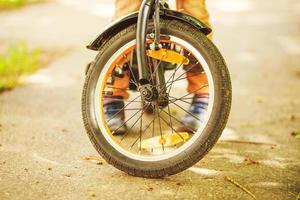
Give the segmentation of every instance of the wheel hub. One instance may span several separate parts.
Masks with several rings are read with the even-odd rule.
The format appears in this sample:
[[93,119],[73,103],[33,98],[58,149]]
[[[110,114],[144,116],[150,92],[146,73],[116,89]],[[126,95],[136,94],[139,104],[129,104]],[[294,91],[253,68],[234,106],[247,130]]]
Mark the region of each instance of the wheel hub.
[[150,84],[140,85],[139,89],[141,96],[142,100],[150,103],[152,102],[157,104],[160,108],[163,108],[167,106],[169,102],[169,95],[164,91],[160,91],[155,87]]
[[157,100],[158,96],[159,96],[158,93],[157,89],[150,84],[144,84],[146,85],[141,85],[139,88],[140,93],[141,93],[142,100],[149,102],[151,102]]

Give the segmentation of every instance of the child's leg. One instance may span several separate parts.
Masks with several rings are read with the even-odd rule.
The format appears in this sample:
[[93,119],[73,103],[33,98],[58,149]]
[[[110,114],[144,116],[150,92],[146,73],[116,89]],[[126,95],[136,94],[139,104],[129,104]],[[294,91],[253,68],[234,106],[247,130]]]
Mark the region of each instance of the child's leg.
[[139,10],[139,8],[141,4],[142,0],[115,0],[115,12],[114,19],[116,19],[123,16]]
[[[209,94],[209,90],[207,77],[205,73],[202,73],[196,72],[197,73],[195,76],[195,72],[187,72],[186,74],[188,83],[188,93],[193,93],[202,95],[203,94]],[[199,73],[199,75],[197,74]]]
[[[210,26],[209,19],[209,15],[206,6],[205,0],[177,0],[177,9],[180,10],[197,18],[209,26]],[[209,88],[207,87],[203,87],[203,86],[208,84],[207,78],[205,73],[200,72],[204,70],[203,69],[199,69],[197,70],[192,70],[189,72],[187,72],[188,86],[188,92],[190,93],[203,94],[208,93]],[[208,38],[212,39],[212,34],[211,34],[207,36],[209,37]],[[195,66],[200,68],[202,66]],[[199,90],[202,87],[204,88]]]
[[[195,17],[210,27],[211,27],[209,20],[209,14],[206,7],[206,3],[205,0],[177,0],[177,10],[179,10],[182,12],[186,13]],[[207,36],[211,39],[212,35]]]
[[[209,15],[206,8],[205,0],[177,0],[177,9],[182,9],[182,11],[193,16],[194,16],[205,23],[210,26],[209,21]],[[188,82],[188,92],[193,93],[201,94],[208,93],[208,87],[204,87],[202,90],[197,90],[204,85],[208,84],[208,82],[205,74],[201,73],[197,70],[195,70],[199,72],[187,72]],[[142,1],[143,0],[115,0],[115,4],[116,10],[114,18],[115,19],[124,15],[134,12],[138,10]],[[120,89],[114,89],[113,94],[115,96],[121,96],[126,99],[129,96],[125,89],[128,88],[129,76],[128,74],[123,78],[116,78],[114,82],[114,87]],[[209,35],[211,39],[212,35]]]
[[[116,19],[125,15],[129,14],[138,10],[142,1],[143,0],[115,0],[115,14],[113,18]],[[129,76],[129,72],[126,72],[123,78],[115,77],[114,79],[113,88],[114,86],[113,92],[113,96],[119,96],[125,99],[129,98],[129,95],[127,91],[125,90],[127,89],[129,85],[129,81],[130,77]],[[109,98],[107,98],[106,103],[109,103]]]
[[129,71],[125,72],[124,77],[120,78],[121,77],[114,77],[113,90],[113,96],[120,96],[124,98],[122,99],[127,99],[129,98],[129,94],[128,94],[127,90],[129,86],[129,81],[130,77],[129,76]]

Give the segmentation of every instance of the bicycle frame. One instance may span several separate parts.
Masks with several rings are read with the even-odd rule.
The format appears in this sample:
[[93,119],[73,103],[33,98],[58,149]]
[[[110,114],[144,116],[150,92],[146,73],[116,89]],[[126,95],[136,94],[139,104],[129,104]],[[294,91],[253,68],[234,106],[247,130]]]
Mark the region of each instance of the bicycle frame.
[[[158,0],[144,0],[140,8],[138,17],[136,38],[137,44],[137,59],[139,75],[139,90],[143,99],[149,99],[158,98],[158,101],[161,107],[167,105],[168,99],[168,95],[164,86],[165,84],[164,70],[162,66],[155,60],[152,61],[154,70],[155,72],[149,76],[147,61],[146,46],[146,39],[147,35],[149,18],[151,14],[154,14],[152,18],[154,22],[154,30],[155,32],[152,45],[150,45],[152,50],[159,50],[160,48],[160,7],[164,5]],[[150,83],[149,77],[154,75],[155,77],[156,83]],[[160,86],[156,89],[152,86],[158,85]]]
[[150,15],[154,12],[153,18],[154,20],[155,36],[154,40],[155,44],[155,48],[157,49],[159,44],[159,38],[160,32],[159,21],[160,15],[159,17],[160,5],[159,0],[144,0],[140,8],[138,17],[137,26],[137,32],[136,36],[137,42],[137,58],[139,73],[139,82],[142,86],[143,85],[147,84],[148,82],[149,75],[147,67],[146,50],[146,39],[148,23]]
[[[159,0],[144,0],[140,8],[139,12],[132,13],[117,20],[113,23],[107,26],[104,31],[99,34],[86,48],[97,51],[109,40],[112,36],[121,31],[126,27],[137,23],[137,32],[136,36],[137,42],[137,58],[139,70],[139,78],[141,83],[147,83],[147,79],[149,75],[147,67],[146,46],[146,42],[148,22],[154,17],[155,33],[155,45],[157,49],[159,42],[159,37],[160,33],[159,22],[160,19],[175,20],[181,21],[185,23],[189,24],[197,29],[203,33],[203,34],[208,35],[212,30],[202,22],[192,16],[176,11],[169,9],[168,5],[165,1]],[[88,72],[89,65],[86,70]]]

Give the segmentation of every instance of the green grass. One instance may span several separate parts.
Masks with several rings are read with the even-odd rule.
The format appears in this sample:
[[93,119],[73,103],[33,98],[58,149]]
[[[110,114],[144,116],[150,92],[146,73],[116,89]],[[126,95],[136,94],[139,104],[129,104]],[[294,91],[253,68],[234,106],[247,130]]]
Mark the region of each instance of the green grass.
[[37,3],[38,2],[42,2],[46,0],[0,0],[0,9],[15,8],[23,6],[27,4]]
[[30,74],[37,70],[41,62],[41,52],[38,48],[31,51],[28,48],[25,42],[21,42],[11,46],[4,52],[0,52],[0,92],[6,90],[16,87],[19,82],[19,78],[23,75]]

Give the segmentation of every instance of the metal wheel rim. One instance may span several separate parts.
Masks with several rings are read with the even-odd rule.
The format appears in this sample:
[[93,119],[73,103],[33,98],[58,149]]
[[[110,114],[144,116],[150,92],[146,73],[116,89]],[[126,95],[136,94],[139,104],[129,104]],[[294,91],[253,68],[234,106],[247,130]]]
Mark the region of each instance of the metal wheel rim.
[[165,160],[173,157],[182,153],[187,149],[200,137],[210,118],[213,109],[214,97],[214,87],[212,75],[208,65],[206,61],[202,55],[197,50],[194,46],[187,42],[175,36],[171,36],[170,41],[175,42],[192,52],[195,57],[201,64],[207,76],[209,87],[209,100],[207,112],[207,116],[202,124],[197,131],[190,140],[189,140],[180,147],[171,152],[169,152],[163,155],[156,155],[150,156],[134,154],[135,153],[130,152],[119,145],[113,138],[112,134],[107,132],[107,128],[105,122],[104,114],[101,114],[100,107],[103,107],[103,102],[101,101],[103,88],[104,83],[102,83],[105,78],[107,72],[110,68],[115,59],[119,56],[125,51],[136,44],[135,40],[130,41],[124,45],[114,53],[110,59],[106,62],[102,70],[98,79],[96,87],[92,104],[91,103],[92,108],[95,112],[96,120],[99,128],[101,132],[109,144],[113,147],[120,153],[130,158],[135,160],[152,162],[157,161]]

